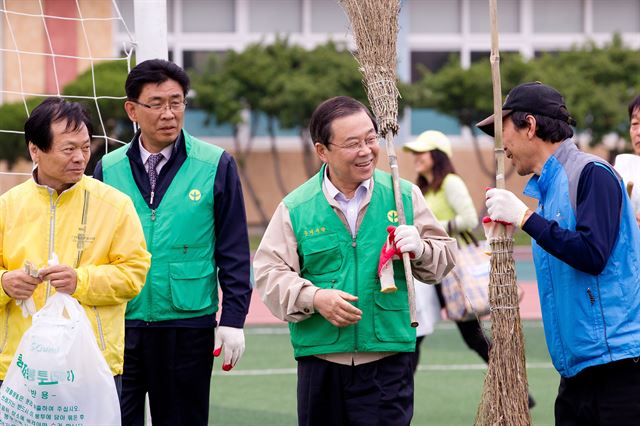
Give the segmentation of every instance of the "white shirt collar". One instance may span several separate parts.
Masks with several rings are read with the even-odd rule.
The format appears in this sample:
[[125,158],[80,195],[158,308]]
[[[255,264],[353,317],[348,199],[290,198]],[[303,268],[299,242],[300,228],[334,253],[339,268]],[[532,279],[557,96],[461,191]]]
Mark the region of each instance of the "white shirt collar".
[[[340,195],[344,201],[348,201],[347,200],[346,196],[338,189],[335,186],[330,180],[328,176],[328,167],[325,167],[323,179],[323,182],[330,197],[337,200]],[[371,181],[371,177],[361,182],[355,192],[354,197],[359,193],[366,194],[370,187]]]
[[[151,154],[150,152],[145,149],[142,143],[141,138],[139,138],[139,142],[138,140],[140,151],[141,159],[143,164],[146,164],[148,159]],[[168,160],[171,156],[172,155],[175,142],[166,147],[162,150],[159,152],[163,154],[164,159]]]

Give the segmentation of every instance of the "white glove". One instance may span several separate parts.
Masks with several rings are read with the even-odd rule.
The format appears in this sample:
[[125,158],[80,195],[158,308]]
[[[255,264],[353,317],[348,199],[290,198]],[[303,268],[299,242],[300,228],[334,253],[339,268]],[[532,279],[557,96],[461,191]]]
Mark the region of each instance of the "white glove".
[[510,191],[502,189],[493,188],[486,191],[486,205],[488,210],[488,214],[491,220],[505,222],[513,224],[514,226],[521,227],[523,220],[528,208],[521,200]]
[[409,253],[414,259],[419,258],[423,255],[425,249],[424,242],[420,236],[416,227],[412,225],[400,225],[395,229],[394,240],[397,249],[402,253]]
[[231,370],[236,364],[244,353],[245,347],[245,340],[243,330],[244,329],[224,326],[218,326],[215,331],[215,340],[214,351],[213,353],[215,357],[219,356],[222,351],[224,354],[222,368],[225,372]]

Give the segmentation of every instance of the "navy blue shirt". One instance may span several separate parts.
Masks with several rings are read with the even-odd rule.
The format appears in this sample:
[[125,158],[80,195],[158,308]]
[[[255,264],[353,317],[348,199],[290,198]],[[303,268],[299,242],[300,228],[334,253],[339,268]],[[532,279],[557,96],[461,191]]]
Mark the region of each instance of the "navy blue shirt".
[[[239,328],[243,328],[250,302],[252,289],[250,281],[250,257],[246,215],[241,185],[236,164],[232,156],[225,151],[220,158],[214,183],[214,219],[215,239],[214,256],[218,272],[218,280],[222,293],[222,310],[219,325]],[[169,185],[186,159],[186,150],[182,133],[176,141],[173,153],[161,170],[157,180],[154,198],[155,207],[160,203]],[[140,154],[138,133],[129,146],[127,153],[130,162],[134,180],[144,199],[149,205],[150,197],[150,188],[148,176],[141,159]],[[149,323],[141,320],[125,320],[126,327],[175,327],[206,328],[216,324],[214,314],[193,318],[153,322]],[[100,160],[95,167],[93,178],[103,181],[102,165]]]
[[576,206],[576,231],[561,229],[556,221],[546,219],[535,213],[527,220],[522,229],[532,237],[540,247],[555,257],[580,271],[594,275],[598,275],[604,270],[618,237],[622,202],[622,190],[615,175],[604,168],[593,163],[589,163],[582,170],[578,184]]

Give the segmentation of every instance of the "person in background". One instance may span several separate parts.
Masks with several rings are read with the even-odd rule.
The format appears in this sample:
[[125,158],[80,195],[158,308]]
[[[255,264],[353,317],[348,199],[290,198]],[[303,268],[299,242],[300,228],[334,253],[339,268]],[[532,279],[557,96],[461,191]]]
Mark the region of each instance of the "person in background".
[[[451,160],[452,156],[451,142],[447,136],[438,130],[427,130],[419,135],[418,139],[404,144],[404,150],[413,153],[415,170],[418,175],[416,179],[416,185],[421,189],[427,204],[441,224],[448,232],[450,236],[454,237],[462,232],[471,231],[478,225],[478,215],[467,187],[463,180],[456,173]],[[476,352],[488,365],[490,343],[482,328],[479,318],[473,318],[465,321],[454,321],[464,341],[470,349]],[[446,304],[443,294],[441,284],[436,284],[435,287],[441,308],[445,308]],[[416,344],[415,363],[419,364],[420,346],[424,337],[418,337]],[[529,395],[529,409],[535,405],[535,400]]]
[[[128,98],[124,105],[129,118],[140,127],[132,142],[104,156],[93,175],[132,197],[142,223],[152,256],[151,268],[143,292],[128,304],[126,314],[126,343],[123,382],[122,416],[124,425],[143,425],[145,396],[148,392],[151,415],[154,425],[190,426],[207,425],[209,420],[210,386],[214,355],[224,354],[223,370],[230,370],[243,354],[245,345],[243,327],[249,306],[251,293],[248,233],[241,185],[233,158],[221,148],[194,138],[183,127],[189,79],[183,69],[168,61],[156,59],[142,62],[131,70],[124,86]],[[215,317],[218,307],[218,283],[222,291],[222,312],[218,324]]]
[[77,299],[86,312],[99,347],[113,374],[119,397],[122,386],[124,343],[124,316],[127,303],[141,292],[150,264],[150,255],[147,249],[141,224],[130,199],[119,191],[83,174],[91,153],[92,123],[82,104],[57,98],[47,98],[32,111],[24,126],[26,143],[34,165],[31,178],[0,196],[0,272],[2,288],[0,292],[0,317],[5,318],[0,327],[4,342],[0,354],[0,379],[4,379],[17,347],[24,333],[31,325],[33,314],[45,304],[49,296],[57,292],[66,293]]
[[289,322],[294,355],[298,364],[298,425],[409,425],[413,414],[413,382],[412,363],[416,334],[410,323],[406,284],[401,261],[394,261],[396,293],[382,293],[378,269],[381,251],[391,239],[399,253],[410,253],[412,274],[425,283],[438,282],[454,265],[455,241],[447,236],[426,205],[418,188],[406,181],[400,183],[407,224],[388,229],[389,225],[398,225],[391,175],[376,169],[379,149],[376,121],[368,109],[354,98],[339,96],[325,101],[316,108],[310,120],[310,132],[316,153],[323,164],[319,173],[288,195],[277,207],[254,258],[256,286],[266,305],[276,317]]
[[628,106],[628,110],[630,123],[629,130],[630,140],[634,154],[620,154],[616,156],[614,167],[624,180],[628,194],[631,200],[632,207],[635,213],[637,222],[640,227],[640,95],[632,100]]
[[[404,144],[404,150],[413,153],[415,170],[418,175],[415,182],[423,194],[427,204],[440,223],[447,231],[451,237],[462,231],[470,231],[478,225],[478,216],[467,188],[462,179],[456,174],[451,160],[452,152],[450,140],[442,132],[435,130],[429,130],[420,134],[416,140]],[[484,361],[488,362],[489,343],[478,320],[474,319],[456,323],[461,335],[467,346],[478,354]],[[441,284],[435,285],[441,309],[445,307]],[[424,338],[418,337],[415,355],[418,362],[420,355],[420,344]]]
[[623,181],[611,166],[601,158],[580,151],[572,140],[574,120],[569,113],[562,96],[556,89],[538,82],[529,82],[517,86],[508,93],[499,116],[490,116],[476,125],[492,137],[495,118],[502,120],[505,153],[521,176],[533,174],[523,193],[540,201],[535,213],[509,190],[493,188],[486,191],[486,203],[489,217],[521,228],[532,237],[532,247],[546,341],[553,364],[561,376],[555,404],[555,420],[558,425],[636,426],[640,417],[640,240],[640,234]]

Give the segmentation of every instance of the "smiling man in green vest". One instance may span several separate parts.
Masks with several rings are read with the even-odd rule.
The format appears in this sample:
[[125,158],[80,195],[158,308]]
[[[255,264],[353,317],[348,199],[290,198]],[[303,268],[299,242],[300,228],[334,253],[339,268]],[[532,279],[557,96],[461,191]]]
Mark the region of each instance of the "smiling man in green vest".
[[[294,354],[298,362],[298,417],[300,425],[409,425],[413,412],[413,379],[411,355],[415,348],[416,334],[410,324],[407,290],[401,262],[394,261],[396,293],[382,293],[378,273],[379,254],[388,236],[387,227],[397,223],[391,175],[375,169],[379,151],[376,122],[367,108],[355,99],[342,96],[326,100],[312,114],[310,130],[316,153],[323,163],[320,172],[287,196],[279,205],[266,231],[254,260],[256,285],[265,303],[275,316],[289,322]],[[422,282],[437,283],[453,267],[455,245],[428,209],[418,188],[402,180],[401,192],[408,225],[397,226],[393,239],[398,251],[411,253],[413,275]]]

